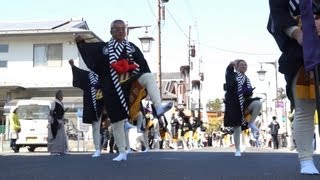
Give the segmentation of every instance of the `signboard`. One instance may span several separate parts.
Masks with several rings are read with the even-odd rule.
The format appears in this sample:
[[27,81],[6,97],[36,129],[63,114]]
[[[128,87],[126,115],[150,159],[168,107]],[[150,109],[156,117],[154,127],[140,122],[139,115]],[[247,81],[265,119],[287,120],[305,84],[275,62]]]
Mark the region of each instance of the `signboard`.
[[282,101],[277,101],[276,104],[276,108],[284,108],[284,102]]
[[89,124],[87,124],[83,123],[82,119],[83,113],[83,109],[78,109],[77,112],[77,126],[78,130],[84,132],[88,132],[89,130]]

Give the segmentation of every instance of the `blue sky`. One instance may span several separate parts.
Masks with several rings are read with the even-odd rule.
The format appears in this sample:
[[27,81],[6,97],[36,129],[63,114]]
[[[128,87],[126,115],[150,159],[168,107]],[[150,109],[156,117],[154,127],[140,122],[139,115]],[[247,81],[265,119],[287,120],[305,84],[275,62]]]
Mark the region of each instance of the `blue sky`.
[[[230,1],[210,0],[170,0],[165,5],[166,9],[166,13],[165,19],[162,23],[162,68],[164,72],[170,72],[179,71],[180,66],[188,64],[188,30],[191,25],[191,42],[195,44],[197,49],[197,57],[191,61],[198,61],[201,57],[202,61],[200,68],[205,75],[205,80],[203,84],[203,93],[206,99],[222,98],[224,93],[222,89],[222,85],[224,81],[224,72],[226,67],[230,61],[241,58],[246,60],[249,66],[247,73],[251,80],[253,85],[257,87],[256,92],[263,92],[268,91],[274,87],[274,68],[270,65],[263,66],[268,72],[266,82],[259,82],[256,71],[260,68],[259,62],[264,61],[275,61],[279,58],[280,53],[273,39],[269,34],[266,29],[269,11],[268,0],[234,0]],[[157,0],[92,0],[88,1],[80,0],[11,0],[1,2],[0,21],[17,20],[58,19],[83,18],[87,21],[89,28],[105,41],[110,38],[109,29],[110,22],[115,19],[122,19],[128,22],[129,26],[144,25],[152,25],[149,29],[149,34],[157,39]],[[148,61],[152,71],[157,72],[157,42],[153,42],[153,47],[150,53],[146,53],[145,56]],[[140,46],[138,38],[144,35],[144,29],[135,29],[130,32],[129,40]],[[280,82],[284,78],[279,74]]]

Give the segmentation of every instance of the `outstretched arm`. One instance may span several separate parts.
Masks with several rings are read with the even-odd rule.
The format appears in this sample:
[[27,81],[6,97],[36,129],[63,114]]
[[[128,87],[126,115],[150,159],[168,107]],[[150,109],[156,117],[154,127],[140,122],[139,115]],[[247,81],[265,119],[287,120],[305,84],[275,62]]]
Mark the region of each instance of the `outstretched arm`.
[[88,82],[89,84],[88,78],[88,74],[89,72],[85,70],[79,68],[74,65],[74,61],[75,60],[71,59],[70,58],[69,63],[72,69],[73,79],[73,87],[77,87],[81,89],[83,89],[89,85]]
[[75,36],[75,40],[77,44],[78,49],[84,62],[88,68],[98,74],[100,73],[101,69],[101,67],[103,67],[105,63],[104,61],[106,58],[104,54],[103,55],[103,50],[105,46],[105,42],[86,43],[84,39],[81,36],[81,35],[76,34]]
[[235,78],[236,78],[234,70],[235,62],[233,61],[231,61],[226,70],[225,79],[226,77],[226,81],[225,88],[223,88],[227,91],[233,90],[235,87],[236,89],[235,85],[236,87],[235,80],[236,82]]

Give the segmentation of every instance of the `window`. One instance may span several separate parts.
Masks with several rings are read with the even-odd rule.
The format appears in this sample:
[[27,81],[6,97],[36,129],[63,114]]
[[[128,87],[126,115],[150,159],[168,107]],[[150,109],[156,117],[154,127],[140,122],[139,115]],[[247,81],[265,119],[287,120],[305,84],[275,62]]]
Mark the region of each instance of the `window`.
[[166,92],[170,92],[171,81],[167,81],[165,85],[165,90]]
[[30,104],[28,105],[20,105],[17,112],[19,117],[22,119],[27,120],[47,120],[50,112],[50,110],[49,106],[45,105]]
[[34,67],[43,66],[49,66],[58,67],[62,65],[62,44],[34,44]]
[[175,87],[176,81],[171,81],[173,80],[169,81],[166,81],[165,88],[164,90],[167,92],[174,93],[174,89]]
[[0,60],[0,68],[7,68],[7,61],[5,60]]
[[3,60],[0,60],[0,68],[7,68],[7,61]]
[[9,49],[9,45],[7,44],[0,44],[0,53],[7,53]]

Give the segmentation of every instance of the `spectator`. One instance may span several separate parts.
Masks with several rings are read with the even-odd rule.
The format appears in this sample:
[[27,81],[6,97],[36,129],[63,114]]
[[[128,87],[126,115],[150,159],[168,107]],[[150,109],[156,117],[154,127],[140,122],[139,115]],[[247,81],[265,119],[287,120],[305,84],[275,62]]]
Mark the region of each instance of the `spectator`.
[[64,126],[65,122],[64,115],[65,111],[64,106],[62,102],[63,98],[63,92],[60,90],[58,90],[55,95],[55,99],[52,101],[51,106],[51,112],[50,110],[51,118],[49,119],[48,138],[48,151],[49,151],[51,155],[57,156],[66,154],[67,148],[67,139]]
[[18,135],[21,130],[21,128],[19,118],[17,112],[18,108],[16,107],[14,107],[12,112],[10,116],[10,147],[15,153],[19,152],[19,148],[16,146],[16,142],[18,138]]
[[276,116],[273,116],[272,119],[273,120],[268,126],[270,129],[270,133],[272,137],[273,144],[273,148],[276,149],[280,148],[279,147],[278,132],[278,131],[280,128],[280,126],[276,119]]

